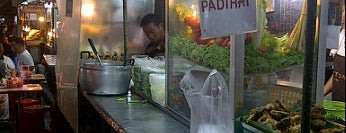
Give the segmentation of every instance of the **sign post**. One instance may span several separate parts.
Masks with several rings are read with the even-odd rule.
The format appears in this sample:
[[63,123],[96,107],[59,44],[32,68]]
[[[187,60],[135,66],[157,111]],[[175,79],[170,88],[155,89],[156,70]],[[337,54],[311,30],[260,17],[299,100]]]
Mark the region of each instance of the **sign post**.
[[245,38],[243,33],[253,32],[257,31],[257,11],[256,7],[257,5],[256,0],[200,0],[199,3],[200,27],[201,35],[202,39],[211,38],[222,36],[230,36],[230,62],[229,85],[229,90],[228,99],[230,110],[229,115],[230,123],[226,123],[229,127],[230,132],[240,132],[241,130],[239,123],[235,123],[234,119],[240,116],[242,112],[243,104],[243,95],[235,95],[238,94],[243,94],[244,61],[245,55],[245,44]]
[[199,0],[199,12],[201,23],[201,32],[202,38],[209,38],[221,36],[227,36],[231,34],[238,34],[243,33],[252,32],[256,31],[257,27],[256,10],[256,0]]

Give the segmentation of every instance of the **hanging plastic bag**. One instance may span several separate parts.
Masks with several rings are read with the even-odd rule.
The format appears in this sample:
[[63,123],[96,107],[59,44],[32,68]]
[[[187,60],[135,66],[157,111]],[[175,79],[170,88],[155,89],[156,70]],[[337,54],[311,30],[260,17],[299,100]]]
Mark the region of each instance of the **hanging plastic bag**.
[[231,132],[229,128],[232,120],[230,116],[230,101],[228,97],[228,88],[225,80],[222,76],[218,71],[214,69],[210,73],[206,71],[194,70],[188,71],[179,84],[184,93],[185,97],[189,105],[191,111],[190,120],[190,133],[227,133]]

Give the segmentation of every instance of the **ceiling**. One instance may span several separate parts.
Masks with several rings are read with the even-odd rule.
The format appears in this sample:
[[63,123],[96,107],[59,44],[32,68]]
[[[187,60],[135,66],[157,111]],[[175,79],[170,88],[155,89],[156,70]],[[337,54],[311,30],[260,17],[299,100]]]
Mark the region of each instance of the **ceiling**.
[[[23,3],[21,2],[26,1],[30,3],[40,2],[44,2],[44,0],[0,0],[0,18],[5,18],[5,23],[9,24],[11,25],[14,21],[14,16],[17,16],[18,13],[17,6],[13,6],[13,5],[18,5],[18,3]],[[53,1],[51,0],[45,0],[48,1]],[[14,4],[13,3],[14,1]]]
[[12,6],[12,0],[0,0],[0,15],[2,15],[2,16],[7,14],[10,13],[10,14],[14,11],[16,11],[16,7]]
[[12,21],[11,21],[14,17],[15,16],[17,15],[17,7],[12,6],[12,0],[0,0],[0,18],[5,18],[5,22],[8,24],[11,24]]
[[0,11],[2,8],[8,7],[6,6],[11,5],[12,1],[13,0],[1,0],[0,3],[0,7],[1,7]]

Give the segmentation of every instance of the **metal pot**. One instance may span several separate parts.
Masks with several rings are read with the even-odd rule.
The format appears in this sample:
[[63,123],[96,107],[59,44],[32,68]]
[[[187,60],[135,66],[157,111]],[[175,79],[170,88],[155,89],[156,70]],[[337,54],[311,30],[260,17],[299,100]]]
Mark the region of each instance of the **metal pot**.
[[79,82],[81,89],[86,91],[87,93],[101,95],[113,95],[122,94],[126,93],[129,88],[129,86],[131,78],[131,70],[134,62],[133,58],[128,60],[124,62],[126,63],[108,60],[104,60],[102,61],[103,65],[102,67],[96,60],[81,60],[80,65]]

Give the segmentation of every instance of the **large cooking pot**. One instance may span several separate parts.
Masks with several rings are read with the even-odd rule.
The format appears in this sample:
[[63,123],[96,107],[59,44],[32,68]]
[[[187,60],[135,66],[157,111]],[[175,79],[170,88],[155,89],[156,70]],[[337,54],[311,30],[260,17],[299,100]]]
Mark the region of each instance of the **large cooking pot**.
[[81,89],[86,91],[87,93],[101,95],[113,95],[122,94],[126,93],[129,88],[129,86],[131,78],[131,72],[134,61],[133,59],[129,59],[124,62],[119,62],[108,60],[102,60],[103,66],[102,66],[95,60],[81,60],[80,65],[79,81],[80,87]]

